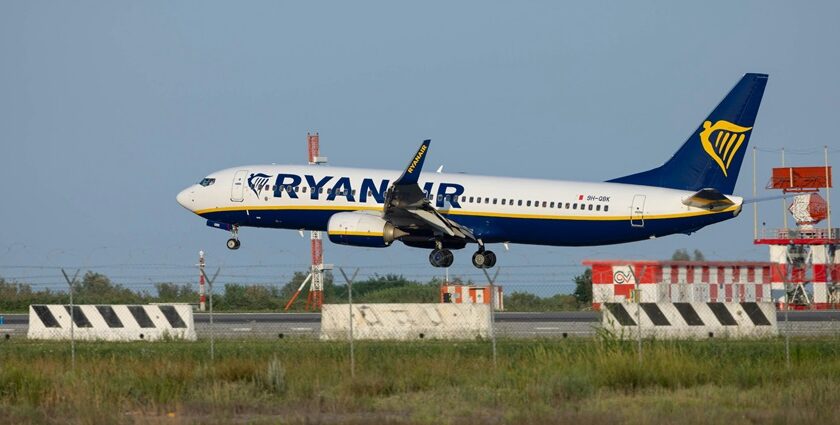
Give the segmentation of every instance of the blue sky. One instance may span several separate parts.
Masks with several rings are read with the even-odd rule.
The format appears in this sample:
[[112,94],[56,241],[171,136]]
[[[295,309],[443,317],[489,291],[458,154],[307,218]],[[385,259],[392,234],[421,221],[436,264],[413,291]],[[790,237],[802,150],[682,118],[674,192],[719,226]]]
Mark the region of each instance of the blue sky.
[[[158,280],[191,281],[198,249],[206,249],[210,265],[223,265],[224,280],[282,282],[308,263],[308,243],[294,231],[244,229],[242,250],[230,252],[223,247],[228,235],[208,228],[174,201],[178,191],[214,170],[247,163],[304,163],[306,131],[320,131],[322,150],[333,165],[400,168],[423,138],[434,140],[426,166],[479,174],[600,181],[664,163],[745,71],[771,74],[751,143],[767,151],[787,146],[789,163],[821,165],[823,144],[837,149],[835,123],[840,104],[838,2],[695,2],[513,2],[505,5],[486,2],[75,2],[0,2],[0,183],[4,197],[0,209],[0,275],[46,284],[61,282],[54,270],[18,267],[79,267],[102,271],[129,285],[142,286]],[[554,288],[580,272],[583,258],[665,258],[676,248],[702,249],[708,257],[727,260],[766,258],[766,248],[752,246],[752,213],[694,234],[612,247],[570,248],[513,246],[509,253],[498,247],[503,283]],[[441,274],[427,265],[427,252],[397,245],[384,250],[346,248],[325,243],[327,262],[362,267],[362,274],[395,272],[422,279]],[[480,279],[464,251],[457,252],[452,274]],[[763,186],[779,153],[759,153],[759,186]],[[782,220],[780,202],[761,204],[761,214],[771,227]],[[735,193],[751,194],[750,157],[746,159]]]

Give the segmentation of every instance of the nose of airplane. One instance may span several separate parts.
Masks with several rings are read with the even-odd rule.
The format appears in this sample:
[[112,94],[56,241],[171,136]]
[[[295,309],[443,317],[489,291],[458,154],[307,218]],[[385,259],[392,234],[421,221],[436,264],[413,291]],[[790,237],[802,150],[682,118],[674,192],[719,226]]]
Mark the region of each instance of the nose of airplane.
[[181,191],[176,197],[177,202],[183,207],[191,211],[193,210],[193,202],[194,204],[193,195],[193,188],[191,187]]

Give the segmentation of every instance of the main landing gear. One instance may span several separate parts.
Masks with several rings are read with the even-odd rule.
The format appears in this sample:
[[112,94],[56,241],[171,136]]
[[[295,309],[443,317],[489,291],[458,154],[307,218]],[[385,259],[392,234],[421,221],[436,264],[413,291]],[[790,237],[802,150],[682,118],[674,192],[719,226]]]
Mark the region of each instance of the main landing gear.
[[[437,248],[433,249],[429,256],[429,261],[433,267],[448,267],[452,265],[454,260],[454,254],[448,249],[442,248],[438,242]],[[486,251],[482,243],[478,251],[472,255],[472,262],[475,267],[480,268],[491,268],[495,266],[496,262],[496,255],[491,251],[487,250]]]
[[451,266],[454,260],[454,254],[448,249],[433,249],[429,256],[429,260],[432,266],[437,267],[447,267]]
[[239,249],[240,245],[240,242],[238,238],[238,227],[239,226],[236,225],[232,226],[231,231],[232,236],[227,242],[227,248],[231,250],[235,250]]
[[496,256],[494,252],[484,249],[482,246],[478,251],[473,254],[472,258],[472,262],[475,267],[480,268],[491,268],[495,266],[496,262]]

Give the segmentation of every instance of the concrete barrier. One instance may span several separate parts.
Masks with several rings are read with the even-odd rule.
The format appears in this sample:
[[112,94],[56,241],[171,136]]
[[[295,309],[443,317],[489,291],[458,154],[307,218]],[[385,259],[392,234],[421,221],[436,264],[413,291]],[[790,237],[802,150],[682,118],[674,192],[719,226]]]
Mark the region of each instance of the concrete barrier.
[[[353,339],[382,340],[453,339],[462,339],[487,338],[491,336],[491,311],[489,305],[481,304],[353,304]],[[348,305],[325,304],[322,309],[321,326],[321,340],[348,340],[350,329],[350,309]]]
[[[141,340],[153,341],[167,338],[195,340],[196,334],[192,310],[191,306],[184,304],[172,305],[74,305],[73,312],[74,327],[73,332],[75,338],[81,340],[130,341]],[[34,339],[67,340],[71,338],[71,317],[69,305],[31,305],[29,309],[29,325],[27,338]]]
[[645,338],[674,339],[724,338],[757,338],[778,336],[778,330],[775,307],[771,302],[758,303],[752,302],[735,303],[604,303],[602,311],[602,324],[604,329],[621,338],[629,339],[636,338],[639,332]]

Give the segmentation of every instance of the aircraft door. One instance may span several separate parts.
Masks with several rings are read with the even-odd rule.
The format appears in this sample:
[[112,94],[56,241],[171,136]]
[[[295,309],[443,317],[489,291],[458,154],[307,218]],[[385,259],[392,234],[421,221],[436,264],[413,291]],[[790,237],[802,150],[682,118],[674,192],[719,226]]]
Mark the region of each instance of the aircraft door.
[[634,196],[633,201],[631,208],[631,227],[644,227],[644,208],[645,200],[646,196],[638,194]]
[[231,193],[231,201],[236,202],[242,202],[244,199],[244,191],[246,183],[246,177],[249,170],[238,170],[235,174],[233,179]]

